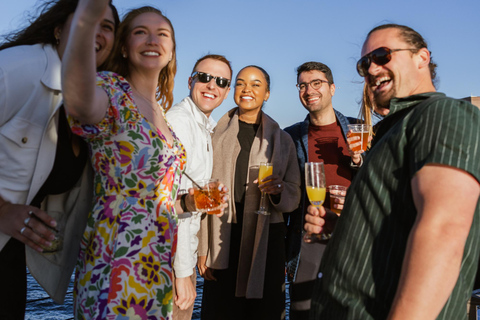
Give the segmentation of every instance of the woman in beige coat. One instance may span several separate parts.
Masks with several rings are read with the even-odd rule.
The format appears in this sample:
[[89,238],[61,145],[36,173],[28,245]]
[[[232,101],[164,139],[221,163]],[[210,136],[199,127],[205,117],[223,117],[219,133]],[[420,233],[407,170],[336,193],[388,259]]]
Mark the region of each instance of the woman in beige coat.
[[[202,221],[199,251],[199,271],[205,279],[202,306],[202,319],[282,319],[285,315],[285,250],[284,246],[285,228],[282,213],[293,211],[298,205],[300,197],[300,177],[294,144],[289,135],[282,130],[276,122],[262,111],[263,103],[268,100],[270,93],[270,79],[265,70],[256,66],[247,66],[240,71],[236,78],[234,99],[238,107],[231,110],[221,118],[217,125],[213,138],[214,157],[213,178],[219,178],[231,191],[228,210],[222,217],[209,216]],[[273,162],[273,174],[257,184],[259,162]],[[266,193],[269,215],[257,214],[261,194],[260,189]]]

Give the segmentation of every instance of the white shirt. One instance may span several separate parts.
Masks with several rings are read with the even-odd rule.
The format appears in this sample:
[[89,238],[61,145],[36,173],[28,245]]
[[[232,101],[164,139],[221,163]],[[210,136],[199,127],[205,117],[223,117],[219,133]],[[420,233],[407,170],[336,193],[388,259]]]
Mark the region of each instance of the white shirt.
[[[187,160],[185,172],[195,181],[211,178],[213,163],[213,154],[211,136],[216,123],[211,117],[207,117],[194,103],[189,96],[179,103],[175,105],[167,112],[166,116],[175,133],[184,146],[187,156]],[[174,269],[176,278],[183,278],[192,275],[197,262],[197,250],[198,242],[197,233],[200,228],[200,214],[195,212],[182,215],[179,220],[177,239],[177,250],[174,261]],[[187,190],[192,187],[192,183],[186,176],[182,176],[180,189]]]

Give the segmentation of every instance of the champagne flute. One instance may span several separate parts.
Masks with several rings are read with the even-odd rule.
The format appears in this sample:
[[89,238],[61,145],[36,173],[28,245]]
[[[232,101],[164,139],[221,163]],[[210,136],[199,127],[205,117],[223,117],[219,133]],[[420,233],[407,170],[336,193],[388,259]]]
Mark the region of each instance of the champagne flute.
[[[306,162],[305,165],[305,182],[307,194],[310,202],[314,207],[320,208],[325,201],[326,191],[326,182],[325,177],[324,166],[323,162]],[[324,241],[328,240],[330,236],[323,233],[317,234],[306,233],[304,236],[304,242]]]
[[[268,176],[272,175],[273,171],[273,164],[271,163],[265,162],[261,162],[259,169],[258,182],[259,186],[262,180]],[[259,210],[255,212],[258,214],[266,215],[270,215],[270,212],[268,212],[267,207],[267,200],[264,192],[261,192],[261,197]]]

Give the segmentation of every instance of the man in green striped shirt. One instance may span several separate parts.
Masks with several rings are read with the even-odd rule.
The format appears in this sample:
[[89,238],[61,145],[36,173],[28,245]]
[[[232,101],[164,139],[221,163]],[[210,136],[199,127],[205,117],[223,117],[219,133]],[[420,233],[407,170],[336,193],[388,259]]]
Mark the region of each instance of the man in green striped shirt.
[[369,33],[362,49],[362,56],[356,68],[373,92],[376,112],[387,115],[380,125],[364,164],[350,186],[341,216],[336,222],[324,211],[310,207],[305,227],[307,231],[317,233],[336,223],[334,234],[326,250],[315,287],[310,319],[466,319],[467,301],[470,297],[480,252],[480,113],[479,109],[465,101],[448,98],[444,94],[436,93],[433,83],[435,68],[425,41],[418,33],[409,27],[389,24],[377,27]]

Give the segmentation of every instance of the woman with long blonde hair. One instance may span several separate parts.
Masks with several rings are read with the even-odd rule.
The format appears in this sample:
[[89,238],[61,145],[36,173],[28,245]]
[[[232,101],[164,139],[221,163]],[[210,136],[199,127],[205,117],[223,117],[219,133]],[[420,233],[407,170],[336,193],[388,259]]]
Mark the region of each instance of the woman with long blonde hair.
[[106,68],[114,72],[101,72],[96,75],[92,63],[95,41],[91,26],[106,8],[108,0],[81,0],[72,23],[71,39],[66,50],[62,81],[65,89],[65,102],[73,132],[88,142],[95,173],[94,202],[83,238],[76,272],[75,295],[75,318],[80,319],[111,319],[115,318],[162,319],[172,319],[172,263],[176,246],[177,219],[175,209],[179,181],[186,159],[184,148],[166,122],[164,113],[172,103],[173,80],[176,69],[174,29],[170,21],[158,10],[152,7],[143,7],[128,11],[120,25],[111,60]]

